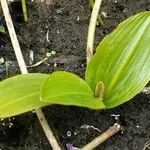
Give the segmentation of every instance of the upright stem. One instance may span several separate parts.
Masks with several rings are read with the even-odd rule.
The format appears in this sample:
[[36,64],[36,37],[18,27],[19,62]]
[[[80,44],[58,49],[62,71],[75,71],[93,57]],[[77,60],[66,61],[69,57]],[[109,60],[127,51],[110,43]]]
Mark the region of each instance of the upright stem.
[[93,9],[91,16],[89,28],[88,32],[87,45],[86,54],[87,52],[87,65],[91,59],[93,55],[93,47],[95,32],[96,24],[99,11],[101,3],[102,3],[102,0],[95,0],[94,6]]
[[24,17],[24,21],[27,22],[28,20],[27,12],[26,5],[26,0],[21,0],[22,6],[23,15]]
[[4,15],[6,22],[9,33],[11,40],[14,51],[19,65],[21,73],[23,74],[27,74],[28,73],[25,62],[24,61],[21,50],[17,37],[16,33],[15,32],[14,26],[11,18],[9,10],[8,5],[6,0],[1,0],[1,4]]
[[[11,40],[16,56],[20,69],[22,74],[27,74],[28,72],[27,68],[26,67],[25,61],[24,61],[20,46],[18,41],[17,37],[12,20],[10,14],[7,2],[6,0],[0,0],[1,4],[5,18],[8,29],[10,36]],[[36,110],[35,109],[37,116],[44,131],[53,149],[54,150],[61,150],[61,149],[54,136],[47,122],[41,109],[37,109]]]
[[[98,15],[97,19],[101,26],[104,27],[105,25],[100,15]],[[94,4],[95,0],[89,0],[90,7],[93,9]]]

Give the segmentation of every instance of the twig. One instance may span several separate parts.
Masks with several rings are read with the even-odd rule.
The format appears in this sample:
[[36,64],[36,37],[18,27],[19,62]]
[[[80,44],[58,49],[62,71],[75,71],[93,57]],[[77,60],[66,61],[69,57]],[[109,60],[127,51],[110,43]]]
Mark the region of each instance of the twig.
[[32,65],[28,66],[27,67],[27,68],[31,68],[36,67],[40,65],[48,59],[47,57],[42,60]]
[[[6,22],[10,36],[13,47],[16,55],[19,66],[22,74],[26,74],[28,73],[25,62],[24,61],[20,46],[16,35],[14,27],[10,14],[7,2],[6,0],[2,0],[0,1],[1,3],[2,8],[5,18]],[[61,149],[54,136],[50,128],[49,127],[47,122],[41,109],[37,109],[35,110],[38,118],[45,133],[53,149],[54,150],[61,150]]]
[[93,55],[93,47],[95,32],[96,24],[99,11],[101,3],[102,3],[102,0],[95,0],[94,6],[93,9],[91,16],[89,28],[88,32],[87,45],[86,54],[87,52],[87,64],[88,64]]
[[121,126],[117,123],[115,124],[113,124],[115,125],[109,128],[109,129],[99,136],[85,146],[80,150],[92,150],[102,143],[115,134],[120,130]]
[[146,143],[143,149],[144,150],[148,149],[147,150],[150,148],[150,141]]

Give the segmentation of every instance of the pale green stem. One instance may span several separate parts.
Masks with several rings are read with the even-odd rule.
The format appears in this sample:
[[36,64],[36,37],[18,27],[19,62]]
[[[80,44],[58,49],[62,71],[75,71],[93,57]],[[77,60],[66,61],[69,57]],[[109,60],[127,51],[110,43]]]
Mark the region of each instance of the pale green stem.
[[[100,15],[98,15],[97,19],[100,24],[100,25],[104,27],[105,25],[105,24]],[[89,0],[89,3],[92,10],[94,5],[95,0]]]
[[97,19],[99,12],[100,7],[102,2],[102,0],[95,0],[95,1],[92,12],[89,26],[87,41],[87,47],[86,51],[87,55],[87,65],[91,59],[93,55],[93,50],[94,40],[96,25]]
[[23,13],[25,23],[26,22],[28,21],[28,18],[26,6],[26,0],[21,0]]

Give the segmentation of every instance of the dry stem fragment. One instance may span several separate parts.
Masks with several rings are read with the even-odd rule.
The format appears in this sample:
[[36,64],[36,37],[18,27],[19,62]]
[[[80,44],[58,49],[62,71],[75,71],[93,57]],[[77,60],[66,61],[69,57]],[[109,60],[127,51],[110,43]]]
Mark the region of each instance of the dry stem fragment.
[[114,126],[111,127],[106,131],[96,138],[81,149],[82,150],[92,150],[96,147],[102,143],[115,134],[121,129],[121,126],[117,123],[115,123]]

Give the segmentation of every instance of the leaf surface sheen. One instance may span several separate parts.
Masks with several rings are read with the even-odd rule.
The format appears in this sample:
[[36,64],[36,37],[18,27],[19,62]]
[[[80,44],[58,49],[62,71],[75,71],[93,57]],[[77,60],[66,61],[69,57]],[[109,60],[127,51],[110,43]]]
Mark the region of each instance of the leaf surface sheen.
[[85,107],[93,109],[101,109],[105,108],[105,107],[101,98],[95,98],[94,95],[93,91],[90,88],[87,83],[76,75],[68,72],[60,71],[59,71],[52,73],[44,82],[41,91],[41,100],[45,102],[49,102],[53,104],[70,105]]
[[12,77],[0,82],[0,118],[8,117],[20,114],[34,109],[39,108],[43,106],[47,105],[50,103],[45,103],[39,100],[39,96],[40,90],[41,85],[44,80],[49,75],[37,73],[29,73],[31,74],[19,75]]
[[150,21],[150,12],[145,12],[136,15],[124,21],[109,35],[104,38],[97,48],[95,54],[89,64],[86,71],[86,81],[94,91],[96,86],[98,82],[102,81],[105,84],[104,102],[107,108],[111,108],[119,105],[125,102],[134,97],[137,93],[141,91],[150,79]]

